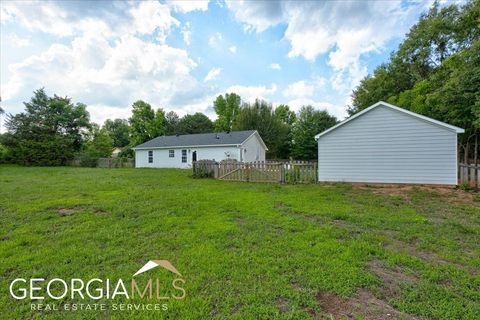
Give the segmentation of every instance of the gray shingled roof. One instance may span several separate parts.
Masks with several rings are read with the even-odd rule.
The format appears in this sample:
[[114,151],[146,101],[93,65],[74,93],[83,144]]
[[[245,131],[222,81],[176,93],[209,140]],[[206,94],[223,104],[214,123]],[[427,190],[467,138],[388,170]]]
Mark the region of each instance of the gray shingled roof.
[[241,144],[256,131],[254,130],[249,130],[247,131],[233,131],[229,133],[224,132],[216,133],[188,134],[184,135],[160,136],[137,146],[133,149],[156,148],[181,147],[191,146],[230,145],[236,145]]

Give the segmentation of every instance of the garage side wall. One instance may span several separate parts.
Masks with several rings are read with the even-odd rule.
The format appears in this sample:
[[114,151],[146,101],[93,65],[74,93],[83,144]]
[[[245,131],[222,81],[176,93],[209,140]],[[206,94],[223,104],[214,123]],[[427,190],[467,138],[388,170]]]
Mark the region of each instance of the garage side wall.
[[319,181],[371,182],[376,183],[401,183],[444,184],[453,185],[457,184],[457,133],[384,106],[380,106],[318,138],[318,159]]
[[242,157],[242,161],[246,162],[261,161],[265,161],[265,153],[266,153],[265,149],[258,138],[256,134],[254,134],[245,141],[242,146],[243,153]]

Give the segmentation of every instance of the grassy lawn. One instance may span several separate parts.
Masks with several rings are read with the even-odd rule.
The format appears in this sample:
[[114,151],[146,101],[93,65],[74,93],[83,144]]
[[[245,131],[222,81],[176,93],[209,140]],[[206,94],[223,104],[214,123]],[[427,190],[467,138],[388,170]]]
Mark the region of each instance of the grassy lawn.
[[[210,318],[259,319],[287,319],[345,317],[376,319],[394,318],[475,319],[480,313],[480,199],[478,195],[450,189],[357,187],[346,184],[328,185],[283,185],[227,182],[204,179],[191,179],[191,171],[153,169],[24,168],[4,166],[0,171],[0,318],[133,318],[204,319]],[[9,283],[16,278],[128,278],[150,259],[168,259],[184,276],[187,295],[184,300],[168,300],[168,311],[30,311],[30,300],[15,301],[9,294]],[[168,272],[157,270],[162,277],[169,277]]]

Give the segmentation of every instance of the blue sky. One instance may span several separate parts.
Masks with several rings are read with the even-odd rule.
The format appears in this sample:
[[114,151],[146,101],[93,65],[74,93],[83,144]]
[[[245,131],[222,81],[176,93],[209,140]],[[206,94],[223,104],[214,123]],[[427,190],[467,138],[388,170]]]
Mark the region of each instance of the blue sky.
[[74,101],[86,103],[93,120],[101,124],[106,118],[129,117],[131,104],[138,99],[146,100],[153,106],[175,111],[181,115],[200,111],[215,119],[212,102],[217,95],[227,92],[237,92],[245,102],[260,98],[275,104],[289,104],[295,111],[307,103],[319,109],[326,109],[340,119],[346,117],[345,106],[350,103],[350,93],[362,78],[387,59],[422,12],[428,9],[432,1],[280,1],[145,1],[141,2],[103,1],[14,2],[2,1],[0,5],[1,30],[0,35],[0,86],[3,108],[10,113],[20,112],[34,90],[43,87],[51,94],[72,97]]

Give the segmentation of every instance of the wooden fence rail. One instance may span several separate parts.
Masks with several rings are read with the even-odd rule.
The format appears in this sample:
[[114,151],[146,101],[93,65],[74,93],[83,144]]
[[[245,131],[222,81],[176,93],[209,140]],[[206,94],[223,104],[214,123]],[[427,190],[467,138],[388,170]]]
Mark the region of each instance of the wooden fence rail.
[[480,187],[480,166],[478,166],[471,164],[459,164],[459,169],[458,171],[459,175],[458,179],[459,179],[458,183],[461,185],[467,185],[471,187],[478,188]]
[[315,183],[317,180],[317,163],[308,161],[293,161],[285,162],[267,161],[241,162],[228,160],[228,161],[215,162],[210,160],[201,160],[193,163],[193,175],[198,178],[211,177],[222,180],[233,181],[259,182],[280,183]]

